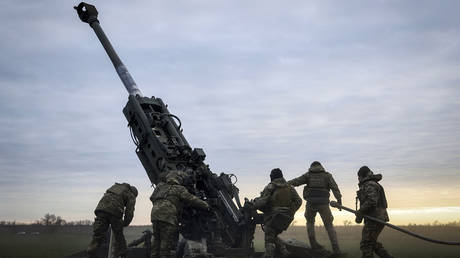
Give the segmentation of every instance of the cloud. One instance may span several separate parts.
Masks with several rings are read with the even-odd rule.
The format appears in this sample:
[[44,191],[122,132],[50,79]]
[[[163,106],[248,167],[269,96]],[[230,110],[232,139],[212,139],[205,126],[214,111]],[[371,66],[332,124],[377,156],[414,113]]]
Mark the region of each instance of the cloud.
[[[169,104],[170,111],[181,118],[185,135],[193,147],[203,147],[214,172],[232,172],[238,175],[242,195],[256,196],[264,183],[253,185],[254,179],[265,182],[272,167],[281,167],[288,178],[300,175],[313,160],[321,160],[348,194],[353,194],[356,183],[355,172],[363,163],[383,174],[387,186],[401,187],[425,185],[435,189],[458,184],[460,143],[458,130],[460,121],[459,108],[459,20],[454,12],[459,5],[454,1],[436,3],[428,1],[381,1],[377,2],[349,1],[345,4],[330,1],[281,3],[276,1],[232,2],[194,1],[180,4],[169,1],[132,1],[131,5],[96,0],[102,26],[145,95],[156,95]],[[0,134],[0,183],[5,204],[14,197],[18,204],[9,207],[8,218],[19,218],[23,208],[36,200],[27,191],[44,195],[40,202],[51,212],[55,190],[63,197],[55,205],[65,216],[65,198],[82,203],[90,203],[79,211],[72,209],[69,214],[83,214],[113,181],[128,181],[143,187],[146,196],[151,190],[143,169],[137,160],[122,111],[127,95],[95,35],[87,25],[80,22],[70,3],[52,1],[30,2],[3,1],[0,10],[0,22],[13,25],[1,27],[0,54]],[[137,205],[148,207],[149,202],[146,198]],[[77,197],[73,195],[78,191],[87,192]]]

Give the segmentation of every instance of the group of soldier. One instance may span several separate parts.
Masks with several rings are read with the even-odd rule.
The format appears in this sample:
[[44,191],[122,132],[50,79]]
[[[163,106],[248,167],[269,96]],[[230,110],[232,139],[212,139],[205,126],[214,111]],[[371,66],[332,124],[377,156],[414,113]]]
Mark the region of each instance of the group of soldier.
[[[265,187],[260,196],[253,201],[254,206],[264,213],[265,249],[265,257],[275,257],[275,250],[277,246],[282,255],[288,257],[288,252],[282,240],[277,237],[282,231],[286,230],[294,218],[294,214],[299,208],[302,201],[293,187],[304,185],[303,196],[306,202],[305,213],[308,238],[312,249],[324,249],[316,240],[315,233],[315,217],[319,212],[329,237],[334,255],[341,256],[336,232],[333,226],[333,216],[329,206],[330,190],[336,199],[338,204],[342,205],[342,195],[332,175],[324,169],[320,162],[314,161],[306,173],[294,179],[287,181],[283,178],[280,168],[273,169],[270,174],[271,182]],[[360,202],[360,207],[356,212],[356,223],[361,223],[365,214],[366,215],[388,222],[387,203],[383,187],[378,183],[382,178],[382,174],[375,174],[366,166],[362,166],[358,171],[359,190],[356,195]],[[372,258],[374,253],[383,258],[388,258],[392,257],[377,240],[379,235],[383,229],[384,225],[365,218],[360,247],[363,258]]]
[[[275,258],[275,250],[278,249],[283,257],[289,257],[289,253],[284,242],[277,236],[287,229],[294,219],[295,212],[300,208],[302,201],[294,187],[304,185],[303,196],[306,202],[305,215],[307,223],[307,234],[312,249],[324,249],[316,240],[315,233],[315,217],[319,212],[330,240],[333,252],[337,256],[341,255],[336,232],[333,225],[333,217],[329,205],[330,190],[340,205],[342,198],[339,188],[332,175],[324,169],[320,162],[314,161],[306,173],[294,179],[288,181],[284,179],[282,171],[278,168],[273,169],[270,174],[271,181],[263,190],[260,196],[249,202],[250,206],[263,212],[263,229],[265,233],[265,258]],[[171,257],[171,251],[176,245],[179,221],[179,217],[184,206],[193,206],[200,209],[210,210],[210,205],[189,192],[183,184],[187,176],[183,171],[170,171],[163,182],[158,184],[150,198],[152,202],[151,219],[153,230],[152,253],[151,258],[164,258]],[[113,257],[125,257],[126,251],[126,243],[123,233],[123,228],[129,225],[133,217],[135,200],[138,193],[136,188],[126,183],[116,184],[108,189],[98,204],[95,213],[94,231],[93,238],[87,250],[90,257],[101,244],[110,224],[115,238]],[[359,190],[356,195],[360,202],[360,207],[356,212],[356,222],[361,223],[365,214],[384,221],[390,221],[386,210],[387,203],[383,187],[378,183],[382,178],[382,174],[375,174],[366,166],[362,166],[358,172]],[[363,258],[373,257],[374,252],[380,257],[392,258],[377,239],[383,229],[384,225],[364,218],[364,224],[360,246]]]

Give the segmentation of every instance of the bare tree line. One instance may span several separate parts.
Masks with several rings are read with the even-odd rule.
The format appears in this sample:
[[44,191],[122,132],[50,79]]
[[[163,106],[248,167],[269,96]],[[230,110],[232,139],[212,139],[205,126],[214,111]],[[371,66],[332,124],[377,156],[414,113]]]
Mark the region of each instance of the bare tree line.
[[6,221],[4,220],[0,221],[0,226],[6,226],[27,225],[40,225],[48,227],[65,226],[88,226],[93,224],[93,221],[89,220],[85,220],[67,221],[60,216],[56,216],[55,214],[46,213],[43,217],[36,221],[32,223],[22,223],[15,221]]

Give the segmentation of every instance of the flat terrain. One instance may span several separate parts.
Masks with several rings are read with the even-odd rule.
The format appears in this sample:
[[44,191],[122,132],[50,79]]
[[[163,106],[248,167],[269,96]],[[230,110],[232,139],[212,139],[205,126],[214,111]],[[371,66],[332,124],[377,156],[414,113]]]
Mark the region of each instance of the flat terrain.
[[[31,258],[47,258],[62,257],[85,249],[91,239],[91,227],[87,227],[71,228],[64,227],[53,233],[42,233],[39,235],[32,235],[26,229],[21,229],[27,233],[24,235],[15,235],[16,232],[0,230],[0,258],[16,257]],[[414,258],[451,257],[460,257],[460,246],[448,246],[429,243],[403,234],[391,229],[385,228],[379,240],[396,257]],[[348,254],[348,257],[361,257],[359,249],[359,243],[361,236],[361,226],[336,227],[342,250]],[[460,227],[442,226],[413,226],[405,228],[420,234],[433,238],[452,241],[460,241]],[[287,230],[281,237],[286,239],[294,238],[300,241],[306,241],[306,228],[298,225]],[[139,237],[145,229],[151,229],[147,226],[133,226],[125,229],[125,236],[129,242]],[[330,244],[323,226],[316,229],[318,241],[328,249],[330,249]],[[255,246],[257,250],[263,250],[263,232],[258,228],[255,237]]]

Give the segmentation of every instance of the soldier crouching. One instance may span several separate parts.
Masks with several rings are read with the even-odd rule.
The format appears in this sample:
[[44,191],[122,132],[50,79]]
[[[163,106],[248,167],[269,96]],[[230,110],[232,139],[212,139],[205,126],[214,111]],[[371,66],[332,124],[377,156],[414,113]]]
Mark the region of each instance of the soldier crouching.
[[271,258],[275,257],[275,250],[277,246],[284,257],[288,257],[289,255],[285,245],[278,236],[280,233],[287,229],[290,224],[294,219],[294,215],[301,205],[302,201],[294,188],[286,183],[281,170],[278,167],[272,170],[270,175],[271,181],[264,189],[261,193],[260,197],[254,199],[253,204],[255,208],[261,210],[264,214],[263,229],[265,233],[265,258]]
[[113,257],[125,257],[126,248],[126,241],[123,234],[123,228],[129,225],[133,218],[135,202],[138,192],[136,188],[126,183],[118,184],[120,183],[116,183],[108,189],[98,204],[94,212],[96,216],[93,226],[93,238],[87,249],[88,255],[93,256],[98,247],[102,244],[109,226],[111,226],[115,239]]

